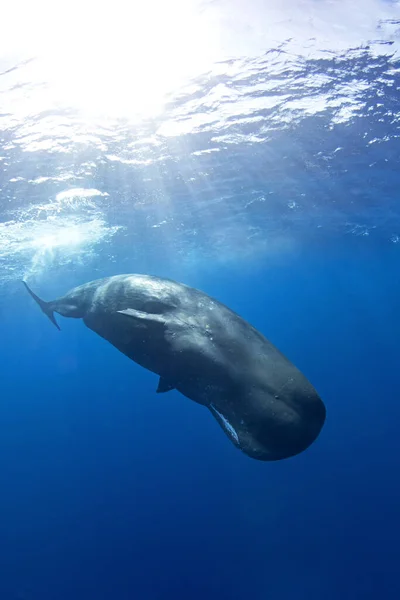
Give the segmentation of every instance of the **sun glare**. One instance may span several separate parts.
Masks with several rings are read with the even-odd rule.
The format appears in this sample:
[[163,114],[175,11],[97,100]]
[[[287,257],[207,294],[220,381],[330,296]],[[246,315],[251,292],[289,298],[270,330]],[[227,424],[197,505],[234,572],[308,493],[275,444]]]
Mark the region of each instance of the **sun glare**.
[[104,3],[87,0],[62,4],[39,0],[34,4],[18,1],[12,11],[19,11],[19,22],[23,13],[25,28],[18,32],[19,52],[22,44],[30,54],[38,56],[39,60],[35,68],[43,71],[43,77],[49,84],[53,102],[78,108],[87,113],[129,117],[137,115],[152,116],[160,112],[167,96],[191,78],[207,70],[215,58],[217,47],[217,36],[198,8],[195,0],[149,0],[138,2],[117,1]]

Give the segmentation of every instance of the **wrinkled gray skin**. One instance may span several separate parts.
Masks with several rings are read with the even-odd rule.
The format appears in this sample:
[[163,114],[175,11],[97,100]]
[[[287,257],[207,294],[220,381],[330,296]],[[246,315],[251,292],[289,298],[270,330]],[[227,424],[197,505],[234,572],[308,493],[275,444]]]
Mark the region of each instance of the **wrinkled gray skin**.
[[265,461],[279,460],[293,456],[305,450],[318,436],[325,420],[325,406],[315,390],[299,370],[253,327],[230,309],[202,292],[174,281],[143,275],[122,275],[93,281],[73,289],[63,297],[50,302],[43,302],[25,285],[30,294],[57,327],[53,311],[65,317],[82,318],[87,327],[108,341],[135,362],[160,376],[157,392],[164,392],[176,388],[185,396],[208,408],[233,443],[248,456]]

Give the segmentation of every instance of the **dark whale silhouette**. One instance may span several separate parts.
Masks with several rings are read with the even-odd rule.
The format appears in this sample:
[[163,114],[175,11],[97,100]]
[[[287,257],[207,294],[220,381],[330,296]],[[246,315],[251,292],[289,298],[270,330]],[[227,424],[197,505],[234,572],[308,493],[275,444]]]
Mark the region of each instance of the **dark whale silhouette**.
[[157,392],[166,392],[175,388],[185,396],[208,408],[233,443],[248,456],[265,461],[279,460],[293,456],[303,451],[316,440],[325,421],[326,411],[322,400],[303,374],[260,333],[232,310],[201,291],[173,281],[146,275],[133,274],[115,276],[93,281],[73,289],[64,296],[46,303],[33,293],[25,282],[26,289],[57,328],[54,312],[66,317],[82,318],[87,327],[108,341],[132,360],[160,376]]

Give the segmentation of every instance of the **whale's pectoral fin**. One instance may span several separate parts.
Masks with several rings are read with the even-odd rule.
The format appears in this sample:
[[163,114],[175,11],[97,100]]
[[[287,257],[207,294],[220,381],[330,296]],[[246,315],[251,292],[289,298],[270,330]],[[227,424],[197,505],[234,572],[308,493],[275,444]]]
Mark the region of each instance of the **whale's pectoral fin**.
[[131,319],[138,321],[151,321],[152,323],[156,323],[165,324],[165,319],[161,315],[157,314],[149,313],[130,308],[126,309],[117,312],[117,313]]
[[158,386],[156,392],[159,393],[164,393],[172,390],[176,387],[173,385],[172,385],[167,381],[161,377],[160,377]]

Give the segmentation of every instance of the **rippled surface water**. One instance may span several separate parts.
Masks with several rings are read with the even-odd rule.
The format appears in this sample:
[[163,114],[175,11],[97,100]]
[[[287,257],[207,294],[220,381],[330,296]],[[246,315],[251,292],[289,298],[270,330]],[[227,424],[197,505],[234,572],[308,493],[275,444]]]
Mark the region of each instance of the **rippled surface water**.
[[[400,210],[394,190],[399,187],[399,112],[400,61],[397,53],[399,4],[391,2],[347,3],[250,3],[245,9],[239,1],[230,5],[214,2],[196,5],[184,38],[185,20],[180,27],[168,12],[178,42],[171,57],[182,67],[185,48],[201,17],[203,27],[191,47],[178,84],[173,79],[174,69],[161,58],[168,49],[168,26],[159,25],[160,44],[154,36],[143,49],[128,40],[114,48],[123,18],[108,23],[104,13],[99,34],[94,12],[87,36],[88,50],[83,41],[71,55],[76,39],[87,30],[71,14],[61,41],[54,32],[36,58],[30,47],[3,54],[0,82],[0,158],[1,170],[0,277],[3,283],[27,276],[41,279],[44,273],[109,265],[150,267],[159,259],[191,265],[208,259],[223,263],[266,259],[344,236],[372,237],[388,245],[400,241]],[[213,29],[217,47],[210,51],[211,41],[201,36]],[[157,76],[165,87],[158,95]],[[125,24],[122,34],[126,39],[130,26]]]

